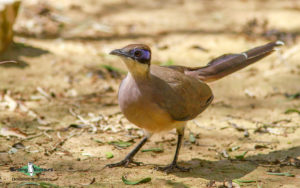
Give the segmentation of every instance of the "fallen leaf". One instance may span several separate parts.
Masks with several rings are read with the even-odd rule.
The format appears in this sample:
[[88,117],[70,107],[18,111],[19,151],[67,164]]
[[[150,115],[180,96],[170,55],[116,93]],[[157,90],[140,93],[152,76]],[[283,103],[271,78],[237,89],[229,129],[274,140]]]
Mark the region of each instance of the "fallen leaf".
[[13,146],[11,147],[18,149],[23,149],[26,147],[20,142],[13,144]]
[[8,154],[13,154],[17,153],[18,149],[13,147],[8,151]]
[[127,180],[123,175],[122,177],[122,181],[127,185],[134,185],[150,182],[151,180],[151,178],[150,177],[144,178],[140,180],[134,181]]
[[104,144],[105,143],[97,139],[93,139],[94,141],[100,144]]
[[191,48],[199,50],[206,52],[210,51],[209,50],[199,45],[192,45]]
[[300,91],[299,93],[291,94],[286,93],[285,96],[289,99],[299,99],[300,97]]
[[265,145],[261,145],[257,144],[253,147],[256,149],[262,149],[269,148]]
[[83,128],[87,125],[81,124],[71,124],[67,127],[70,128],[76,128],[81,129],[79,128]]
[[221,155],[225,158],[230,158],[230,157],[227,152],[228,151],[224,150],[221,152]]
[[5,136],[15,136],[19,138],[25,139],[27,136],[28,135],[24,133],[17,128],[3,127],[2,127],[0,131],[0,135]]
[[15,100],[8,95],[6,95],[4,96],[4,100],[7,104],[9,112],[10,111],[15,111],[16,107],[17,109],[18,104]]
[[241,127],[234,123],[230,122],[229,123],[230,125],[238,131],[243,132],[241,131],[245,131],[246,130],[242,127]]
[[152,148],[150,149],[144,149],[140,151],[145,152],[154,152],[159,153],[165,151],[163,149],[159,148]]
[[245,151],[244,153],[240,155],[236,155],[235,158],[241,160],[243,160],[248,151]]
[[296,113],[298,113],[300,116],[300,111],[296,109],[289,109],[285,111],[285,114]]
[[241,147],[239,146],[235,146],[228,149],[228,151],[231,151],[229,152],[237,150]]
[[273,128],[269,127],[265,129],[269,132],[269,133],[277,135],[281,135],[285,133],[283,132],[286,131],[282,128]]
[[191,131],[189,135],[189,140],[191,143],[195,143],[196,141],[196,139],[193,133]]
[[22,183],[17,186],[17,187],[21,187],[25,185],[36,185],[42,188],[59,188],[59,186],[49,183],[43,182],[24,182],[26,183]]
[[90,153],[85,152],[81,154],[84,156],[88,156],[91,157],[93,155]]
[[133,144],[129,142],[119,141],[112,141],[108,143],[116,146],[121,147],[123,148],[128,147],[132,145]]
[[290,172],[282,173],[275,173],[269,172],[266,174],[273,175],[282,176],[291,177],[295,177],[295,175],[288,173]]
[[231,181],[234,182],[240,185],[240,183],[254,183],[258,181],[254,180],[245,180],[235,179]]
[[114,156],[112,152],[106,152],[105,154],[107,159],[113,158]]

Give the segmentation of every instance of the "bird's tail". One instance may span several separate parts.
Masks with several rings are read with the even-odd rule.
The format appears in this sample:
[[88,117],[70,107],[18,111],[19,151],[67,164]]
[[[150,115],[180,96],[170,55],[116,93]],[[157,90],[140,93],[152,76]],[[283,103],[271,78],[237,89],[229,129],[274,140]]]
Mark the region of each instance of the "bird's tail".
[[192,68],[186,69],[184,70],[185,74],[189,75],[194,76],[205,82],[209,82],[217,80],[221,78],[239,70],[265,57],[272,53],[275,49],[275,47],[280,46],[285,44],[281,41],[277,41],[275,42],[271,42],[267,44],[254,48],[239,54],[226,54],[219,57],[211,61],[204,67],[196,68]]

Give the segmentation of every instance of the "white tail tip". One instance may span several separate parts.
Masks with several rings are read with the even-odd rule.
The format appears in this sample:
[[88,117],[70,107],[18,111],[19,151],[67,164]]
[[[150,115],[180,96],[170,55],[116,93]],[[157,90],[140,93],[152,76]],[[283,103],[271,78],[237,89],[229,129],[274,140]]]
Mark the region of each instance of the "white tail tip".
[[286,44],[282,41],[279,40],[275,42],[275,44],[281,46]]

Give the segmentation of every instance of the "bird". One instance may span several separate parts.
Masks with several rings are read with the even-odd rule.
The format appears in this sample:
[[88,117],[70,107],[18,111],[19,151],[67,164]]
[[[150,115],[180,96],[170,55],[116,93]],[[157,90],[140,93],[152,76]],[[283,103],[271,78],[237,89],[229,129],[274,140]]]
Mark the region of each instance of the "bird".
[[121,111],[129,121],[144,130],[145,135],[132,151],[129,152],[124,159],[119,162],[105,165],[110,168],[123,166],[127,167],[131,164],[141,165],[133,159],[135,155],[148,140],[155,133],[176,129],[177,135],[177,144],[173,160],[169,165],[155,168],[166,173],[177,171],[184,172],[190,170],[177,164],[178,157],[185,129],[187,122],[195,118],[209,106],[214,98],[212,91],[208,84],[210,82],[216,81],[251,64],[269,55],[278,47],[285,44],[278,40],[251,49],[242,53],[226,54],[210,61],[206,66],[198,67],[190,67],[171,65],[173,66],[162,66],[150,64],[152,55],[150,47],[144,44],[130,44],[120,49],[116,49],[110,52],[110,54],[120,57],[125,64],[128,70],[128,74],[121,82],[118,93],[118,100]]

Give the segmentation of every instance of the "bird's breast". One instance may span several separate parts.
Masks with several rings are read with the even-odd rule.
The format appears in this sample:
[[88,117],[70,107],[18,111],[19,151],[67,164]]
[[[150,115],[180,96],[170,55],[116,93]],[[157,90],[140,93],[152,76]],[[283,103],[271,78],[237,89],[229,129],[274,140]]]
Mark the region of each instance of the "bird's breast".
[[136,125],[141,128],[148,130],[150,132],[157,132],[166,131],[174,128],[181,125],[183,122],[180,123],[173,120],[168,112],[163,109],[156,104],[153,100],[153,95],[151,85],[147,84],[137,84],[131,77],[126,77],[123,81],[120,87],[118,96],[119,104],[121,110],[127,119],[132,123]]

